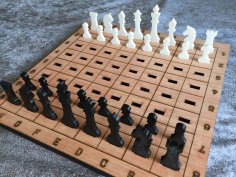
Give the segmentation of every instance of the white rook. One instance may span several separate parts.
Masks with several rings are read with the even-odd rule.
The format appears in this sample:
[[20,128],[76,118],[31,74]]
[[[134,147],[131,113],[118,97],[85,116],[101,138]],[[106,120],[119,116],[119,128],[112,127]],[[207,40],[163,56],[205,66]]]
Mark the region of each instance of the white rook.
[[98,28],[98,21],[97,20],[98,14],[94,12],[90,12],[89,14],[91,19],[91,30],[95,30],[95,32]]

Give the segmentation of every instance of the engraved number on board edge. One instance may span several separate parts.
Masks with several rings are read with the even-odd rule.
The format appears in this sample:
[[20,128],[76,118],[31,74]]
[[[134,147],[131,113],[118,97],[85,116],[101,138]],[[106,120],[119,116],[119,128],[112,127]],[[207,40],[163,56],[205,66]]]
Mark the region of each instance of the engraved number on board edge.
[[204,124],[204,130],[209,131],[210,129],[210,125],[208,124]]
[[100,163],[100,167],[105,168],[108,163],[108,159],[102,159]]
[[218,90],[214,89],[212,91],[214,95],[218,93]]
[[129,172],[127,176],[128,177],[134,177],[135,176],[135,172],[133,171],[129,171]]
[[200,177],[200,172],[196,171],[193,171],[193,173],[192,177]]
[[200,149],[197,151],[203,154],[205,154],[205,149],[204,151],[205,147],[205,146],[202,145]]
[[208,107],[208,111],[214,112],[215,108],[214,106],[210,105]]
[[0,113],[0,118],[2,118],[5,114],[6,113]]

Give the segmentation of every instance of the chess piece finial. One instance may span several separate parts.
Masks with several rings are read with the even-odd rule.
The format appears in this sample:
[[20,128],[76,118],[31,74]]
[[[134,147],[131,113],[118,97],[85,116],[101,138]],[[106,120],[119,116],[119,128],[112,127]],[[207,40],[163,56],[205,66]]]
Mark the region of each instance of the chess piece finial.
[[24,104],[24,107],[28,110],[32,112],[38,112],[39,109],[38,108],[34,100],[34,95],[28,86],[24,85],[19,89],[19,92]]
[[98,101],[98,103],[100,107],[99,111],[98,109],[98,114],[108,118],[111,113],[110,112],[107,107],[108,105],[107,106],[107,101],[105,97],[100,97]]
[[120,45],[120,41],[118,37],[118,29],[116,28],[114,28],[112,33],[113,35],[113,39],[112,37],[111,43],[114,45]]
[[27,87],[31,90],[36,90],[36,86],[32,83],[29,76],[26,72],[22,72],[21,75],[21,76],[25,83],[26,88]]
[[51,97],[53,96],[53,93],[48,86],[48,85],[47,81],[45,77],[40,77],[42,78],[38,78],[40,79],[38,80],[42,88],[46,91],[48,96]]
[[112,34],[113,30],[112,26],[113,27],[112,25],[113,19],[113,18],[111,14],[111,13],[104,15],[103,20],[104,28],[104,32],[111,34]]
[[218,31],[211,30],[207,30],[206,33],[207,37],[205,42],[203,46],[201,47],[201,51],[205,50],[204,49],[204,46],[208,45],[211,49],[210,51],[211,53],[214,52],[214,47],[213,46],[214,40],[218,33]]
[[158,37],[158,32],[157,27],[159,23],[159,18],[161,13],[159,11],[159,6],[157,5],[153,8],[153,12],[151,13],[152,21],[151,20],[152,26],[150,36],[151,42],[156,43],[158,44],[160,40],[159,35]]
[[121,11],[118,16],[119,20],[120,27],[119,30],[118,34],[122,36],[127,36],[127,32],[125,26],[125,21],[126,23],[125,19],[125,15],[123,11]]
[[98,34],[97,39],[97,40],[101,42],[105,42],[106,40],[103,34],[103,26],[101,25],[99,25],[97,29]]
[[163,40],[163,47],[160,51],[160,54],[163,55],[169,56],[170,54],[169,46],[170,44],[170,39],[171,38],[167,37]]
[[147,118],[147,124],[143,127],[149,130],[151,134],[156,135],[158,134],[159,130],[156,125],[157,119],[157,115],[154,113],[149,113],[148,117]]
[[193,28],[189,26],[187,26],[187,28],[183,33],[184,36],[186,36],[184,40],[184,42],[187,41],[189,41],[189,49],[194,49],[194,42],[196,38],[196,30]]
[[78,103],[78,107],[82,109],[84,109],[84,104],[87,98],[85,90],[81,89],[77,92],[77,95],[80,101]]
[[188,48],[189,50],[189,41],[185,41],[184,43],[183,41],[182,47],[182,51],[178,54],[178,58],[180,59],[187,60],[189,59]]
[[142,48],[143,51],[151,52],[152,50],[152,46],[150,44],[151,39],[150,41],[150,35],[148,34],[147,33],[144,37],[144,46]]
[[88,22],[87,24],[86,22],[82,24],[83,30],[84,34],[83,32],[83,37],[87,39],[91,39],[92,36],[91,35],[89,31],[89,29]]
[[131,111],[131,107],[127,104],[123,104],[121,110],[123,115],[121,116],[120,121],[120,122],[130,126],[132,126],[134,122],[131,116],[130,115]]
[[170,46],[175,46],[176,44],[176,42],[174,36],[174,32],[176,31],[176,27],[177,23],[175,19],[173,18],[169,23],[169,30],[168,28],[170,41]]
[[199,64],[200,63],[210,64],[210,60],[209,55],[211,52],[211,48],[212,50],[211,46],[207,45],[204,45],[204,48],[202,50],[203,54],[202,55],[198,60]]
[[128,34],[128,41],[126,45],[127,48],[136,48],[136,44],[134,42],[134,34],[131,30]]
[[98,28],[98,20],[97,22],[98,13],[92,12],[89,13],[91,20],[91,30],[92,30],[96,31]]
[[141,31],[140,25],[141,19],[141,15],[142,13],[138,10],[134,13],[135,19],[134,18],[135,23],[134,38],[137,39],[143,39],[143,35]]

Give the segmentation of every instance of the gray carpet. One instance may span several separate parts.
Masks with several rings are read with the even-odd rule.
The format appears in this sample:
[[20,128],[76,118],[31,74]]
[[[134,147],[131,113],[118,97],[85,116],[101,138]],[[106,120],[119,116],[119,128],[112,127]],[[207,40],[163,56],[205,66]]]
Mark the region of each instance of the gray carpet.
[[[232,48],[225,79],[223,91],[210,154],[206,176],[211,177],[236,177],[236,120],[235,116],[236,104],[236,41],[236,0],[195,0],[183,0],[179,1],[169,0],[156,1],[144,0],[126,0],[108,1],[102,0],[98,1],[86,0],[55,0],[1,0],[0,5],[0,78],[9,81],[15,81],[19,76],[20,72],[31,68],[51,51],[67,38],[80,27],[82,23],[88,20],[88,14],[91,10],[100,13],[100,18],[106,13],[111,12],[117,23],[117,15],[122,9],[126,14],[127,26],[134,26],[133,17],[132,13],[138,9],[143,13],[142,18],[142,28],[150,28],[150,14],[154,5],[158,3],[161,9],[161,13],[159,31],[166,32],[168,23],[173,16],[178,23],[177,28],[177,34],[181,34],[187,25],[193,26],[197,31],[197,36],[201,38],[205,38],[204,33],[206,29],[214,29],[219,30],[218,41],[226,42],[231,44]],[[0,127],[0,176],[48,176],[56,177],[65,176],[99,176],[99,175],[69,160],[43,148]]]

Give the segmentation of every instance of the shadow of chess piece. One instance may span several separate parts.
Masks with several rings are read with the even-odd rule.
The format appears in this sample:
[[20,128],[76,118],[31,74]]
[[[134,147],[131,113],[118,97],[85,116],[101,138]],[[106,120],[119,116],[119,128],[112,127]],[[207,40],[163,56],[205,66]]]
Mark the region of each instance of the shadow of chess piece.
[[22,72],[21,75],[21,76],[24,81],[26,86],[31,90],[36,90],[36,87],[31,81],[28,74],[26,72]]
[[7,96],[7,100],[11,103],[15,105],[20,105],[21,103],[20,99],[17,97],[12,87],[12,84],[11,84],[7,82],[2,80],[1,82],[0,80],[0,84],[5,92]]
[[80,89],[77,93],[78,99],[79,97],[78,107],[82,109],[84,109],[84,104],[87,98],[86,93],[83,89]]
[[157,115],[154,113],[149,113],[148,117],[147,118],[147,124],[143,127],[149,130],[151,134],[156,135],[157,135],[159,130],[156,125],[157,119]]
[[130,115],[131,111],[131,107],[127,104],[123,104],[122,109],[121,107],[122,113],[123,115],[121,116],[120,121],[122,123],[127,125],[132,126],[134,122]]
[[110,115],[111,114],[107,107],[107,101],[105,97],[100,97],[98,101],[98,103],[100,107],[99,111],[98,109],[98,114],[100,115],[108,118]]
[[38,108],[36,104],[35,103],[34,99],[34,95],[30,89],[25,85],[23,86],[19,89],[19,91],[20,95],[24,104],[24,107],[28,110],[32,112],[38,112]]
[[111,144],[112,144],[118,147],[123,147],[124,143],[123,139],[122,138],[119,134],[119,128],[120,130],[119,122],[119,118],[117,114],[113,113],[114,114],[110,114],[108,118],[109,125],[110,131],[111,133],[108,135],[106,140]]
[[42,78],[38,78],[40,79],[38,80],[41,86],[44,90],[45,91],[47,92],[48,97],[49,97],[53,96],[53,92],[49,89],[47,81],[45,77],[40,77]]
[[131,135],[132,135],[132,137],[136,138],[134,142],[134,144],[132,148],[132,151],[136,154],[140,156],[145,158],[149,158],[151,155],[150,147],[152,142],[152,136],[148,129],[144,129],[141,125],[137,125],[136,129],[134,129]]
[[166,145],[167,149],[167,151],[165,155],[161,157],[160,163],[164,166],[173,170],[178,171],[180,170],[181,166],[179,159],[179,156],[181,152],[182,154],[186,141],[184,134],[186,129],[186,125],[182,123],[177,123],[176,126],[175,131],[167,141]]
[[43,109],[42,114],[46,117],[52,120],[56,120],[57,119],[57,115],[56,114],[52,109],[50,105],[50,101],[48,99],[48,93],[42,88],[40,88],[37,92],[37,94],[43,107]]
[[99,137],[101,135],[101,131],[99,129],[96,125],[96,123],[94,117],[95,111],[94,107],[95,103],[91,98],[87,98],[85,102],[84,103],[84,110],[86,117],[86,122],[84,128],[83,126],[83,130],[85,133],[94,137]]

